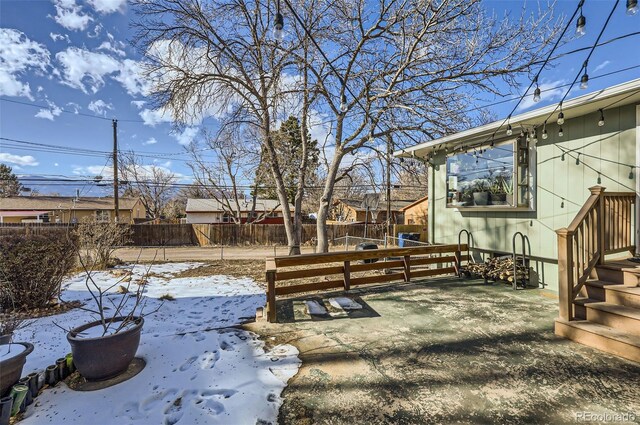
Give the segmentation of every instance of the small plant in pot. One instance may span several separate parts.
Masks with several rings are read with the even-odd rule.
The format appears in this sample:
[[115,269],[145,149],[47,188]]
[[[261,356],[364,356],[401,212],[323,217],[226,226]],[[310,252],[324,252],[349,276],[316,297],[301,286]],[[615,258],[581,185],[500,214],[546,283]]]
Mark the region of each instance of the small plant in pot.
[[487,182],[483,179],[478,179],[475,183],[474,187],[473,196],[473,201],[474,205],[488,205],[489,201],[489,193],[488,189],[489,189]]
[[14,384],[21,378],[23,367],[26,361],[26,357],[33,351],[34,347],[32,344],[24,342],[12,342],[13,332],[28,325],[23,319],[11,316],[5,313],[0,316],[0,334],[2,334],[0,341],[0,398],[7,394]]
[[498,177],[492,181],[489,189],[490,191],[490,201],[492,205],[507,205],[506,199],[507,195],[503,188],[503,184],[504,178]]
[[[82,377],[89,381],[98,381],[110,379],[125,372],[134,358],[139,345],[145,316],[158,310],[163,305],[145,314],[146,299],[143,295],[144,284],[133,284],[136,288],[132,290],[130,273],[125,273],[113,281],[100,278],[95,268],[104,265],[104,259],[87,250],[82,250],[78,247],[77,252],[79,261],[85,273],[84,282],[92,301],[80,308],[93,314],[96,320],[75,328],[68,331],[67,339],[70,344],[74,365]],[[103,229],[107,226],[118,226],[114,223],[100,223]],[[145,282],[149,272],[149,266],[144,277]]]

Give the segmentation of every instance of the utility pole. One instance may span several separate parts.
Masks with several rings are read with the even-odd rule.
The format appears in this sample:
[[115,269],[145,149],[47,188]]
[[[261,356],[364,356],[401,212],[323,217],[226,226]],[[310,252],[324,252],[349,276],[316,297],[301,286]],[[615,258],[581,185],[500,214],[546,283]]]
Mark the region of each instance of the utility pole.
[[388,237],[393,235],[390,235],[391,231],[391,186],[390,182],[391,174],[391,166],[392,144],[392,139],[391,135],[387,135],[386,175],[386,186],[387,208],[387,227],[386,232]]
[[118,179],[118,159],[117,128],[117,120],[113,118],[112,122],[113,126],[113,168],[114,182],[113,180],[114,198],[115,222],[119,222],[119,216]]

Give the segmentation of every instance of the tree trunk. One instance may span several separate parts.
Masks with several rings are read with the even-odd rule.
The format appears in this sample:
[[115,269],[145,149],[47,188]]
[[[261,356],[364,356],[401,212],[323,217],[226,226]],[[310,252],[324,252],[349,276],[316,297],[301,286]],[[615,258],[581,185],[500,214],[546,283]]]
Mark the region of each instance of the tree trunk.
[[331,205],[332,198],[337,174],[339,170],[341,161],[344,154],[341,150],[336,149],[334,157],[329,167],[322,195],[320,201],[317,220],[317,252],[321,253],[328,252],[329,244],[326,223]]

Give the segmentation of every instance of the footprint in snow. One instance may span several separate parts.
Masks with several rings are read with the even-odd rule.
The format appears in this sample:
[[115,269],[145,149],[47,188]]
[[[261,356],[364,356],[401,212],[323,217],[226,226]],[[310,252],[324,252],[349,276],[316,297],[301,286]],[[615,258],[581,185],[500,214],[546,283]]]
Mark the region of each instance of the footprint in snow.
[[195,356],[191,357],[183,364],[179,367],[179,370],[184,372],[185,371],[192,367],[192,366],[197,359],[197,358],[198,357]]
[[208,352],[200,356],[200,368],[204,370],[205,369],[213,369],[218,359],[219,361],[220,355],[218,351],[214,351],[212,352]]
[[171,399],[179,392],[175,389],[170,389],[168,390],[154,395],[144,400],[141,405],[143,411],[148,412],[155,409],[159,406],[171,402]]

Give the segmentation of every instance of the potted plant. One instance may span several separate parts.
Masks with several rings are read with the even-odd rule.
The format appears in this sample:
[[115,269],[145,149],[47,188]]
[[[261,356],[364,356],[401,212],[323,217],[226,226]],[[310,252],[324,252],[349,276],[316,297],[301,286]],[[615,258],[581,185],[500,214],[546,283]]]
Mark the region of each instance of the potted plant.
[[19,317],[11,316],[7,314],[0,316],[0,344],[9,344],[12,340],[14,332],[26,326],[25,321]]
[[[94,314],[95,320],[68,331],[67,338],[70,345],[74,364],[78,372],[88,381],[98,381],[112,378],[125,372],[134,358],[139,345],[141,333],[144,323],[146,300],[142,295],[144,286],[136,283],[136,291],[131,291],[130,273],[124,273],[114,282],[108,285],[96,281],[95,270],[109,263],[110,259],[91,251],[98,249],[86,241],[100,240],[99,248],[114,245],[120,242],[121,236],[114,227],[117,223],[96,223],[78,227],[77,241],[85,244],[76,246],[79,261],[85,273],[85,285],[93,300],[93,305],[80,307]],[[157,310],[147,313],[151,314]]]
[[478,179],[475,183],[473,193],[473,201],[474,205],[482,206],[483,205],[488,205],[489,201],[489,197],[488,186],[487,182],[483,179]]
[[502,183],[503,191],[505,192],[506,196],[506,203],[509,205],[513,205],[514,200],[513,193],[514,195],[513,184],[513,179],[511,178],[503,178]]
[[17,383],[22,374],[23,367],[26,361],[26,357],[33,351],[34,347],[32,344],[24,342],[16,342],[12,343],[0,344],[0,397],[4,397],[13,385]]
[[489,190],[490,192],[490,203],[493,205],[504,205],[507,203],[506,200],[507,195],[503,188],[503,184],[504,178],[502,177],[496,177],[491,183]]

